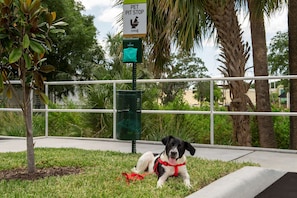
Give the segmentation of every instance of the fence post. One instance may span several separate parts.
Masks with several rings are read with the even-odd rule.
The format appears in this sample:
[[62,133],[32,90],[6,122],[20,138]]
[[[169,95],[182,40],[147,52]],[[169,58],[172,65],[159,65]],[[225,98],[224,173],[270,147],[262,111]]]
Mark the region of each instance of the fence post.
[[[48,137],[48,104],[45,104],[45,137]],[[48,84],[45,84],[45,94],[48,98],[49,97],[48,92]]]
[[214,143],[214,82],[212,79],[210,82],[210,144],[213,145]]
[[113,139],[116,139],[116,82],[113,82]]

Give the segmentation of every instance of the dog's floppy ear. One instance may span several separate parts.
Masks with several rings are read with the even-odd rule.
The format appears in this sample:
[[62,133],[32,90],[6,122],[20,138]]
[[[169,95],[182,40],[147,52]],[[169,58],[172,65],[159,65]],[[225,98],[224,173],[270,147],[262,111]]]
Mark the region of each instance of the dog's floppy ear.
[[168,136],[167,136],[162,139],[162,143],[165,145],[168,143],[171,138],[172,138],[174,137],[170,135]]
[[184,142],[185,144],[185,149],[189,151],[192,156],[194,155],[196,150],[190,143],[186,142]]

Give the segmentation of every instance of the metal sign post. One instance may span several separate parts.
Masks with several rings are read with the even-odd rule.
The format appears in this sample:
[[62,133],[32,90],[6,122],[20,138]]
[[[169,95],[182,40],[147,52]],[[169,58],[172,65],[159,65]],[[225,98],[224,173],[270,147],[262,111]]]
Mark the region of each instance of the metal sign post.
[[[147,28],[147,7],[146,0],[124,0],[123,4],[123,37],[127,39],[123,39],[123,62],[129,63],[133,63],[132,72],[132,90],[136,90],[136,69],[137,63],[142,63],[142,55],[143,51],[142,46],[142,41],[140,38],[146,36]],[[132,153],[136,153],[136,140],[135,137],[132,141]],[[132,52],[136,51],[136,57]]]
[[[133,63],[132,74],[132,90],[136,90],[136,63]],[[134,138],[132,141],[132,153],[136,153],[136,141]]]

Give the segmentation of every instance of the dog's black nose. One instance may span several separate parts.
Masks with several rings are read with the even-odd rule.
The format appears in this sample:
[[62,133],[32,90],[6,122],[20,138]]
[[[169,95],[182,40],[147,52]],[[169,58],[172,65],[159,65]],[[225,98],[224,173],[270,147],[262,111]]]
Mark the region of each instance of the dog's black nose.
[[175,151],[171,151],[170,153],[171,157],[175,157],[177,154],[177,152]]

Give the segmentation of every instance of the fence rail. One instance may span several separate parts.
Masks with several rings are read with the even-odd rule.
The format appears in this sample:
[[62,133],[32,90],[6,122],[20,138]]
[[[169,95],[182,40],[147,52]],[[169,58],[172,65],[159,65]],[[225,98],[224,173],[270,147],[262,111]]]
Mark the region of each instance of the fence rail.
[[[141,113],[152,114],[206,114],[210,115],[210,144],[214,144],[214,115],[246,115],[269,116],[297,116],[297,112],[249,112],[214,111],[214,82],[225,81],[231,81],[242,80],[246,81],[253,80],[266,80],[293,79],[297,79],[297,75],[289,75],[285,76],[267,76],[245,77],[227,77],[205,78],[198,78],[176,79],[141,79],[137,80],[137,83],[157,83],[180,82],[189,82],[210,81],[210,111],[202,111],[180,110],[142,110]],[[49,86],[70,85],[81,85],[104,84],[113,84],[113,109],[50,109],[46,104],[44,109],[33,109],[33,112],[41,112],[45,113],[45,136],[48,136],[48,114],[51,112],[66,112],[99,113],[113,113],[113,138],[117,137],[116,136],[116,111],[117,113],[116,104],[116,85],[119,84],[131,83],[133,80],[97,80],[93,81],[67,81],[45,82],[45,93],[48,97],[49,93]],[[0,111],[5,111],[20,112],[23,111],[19,108],[0,108]],[[11,81],[11,84],[20,84],[20,81]]]

